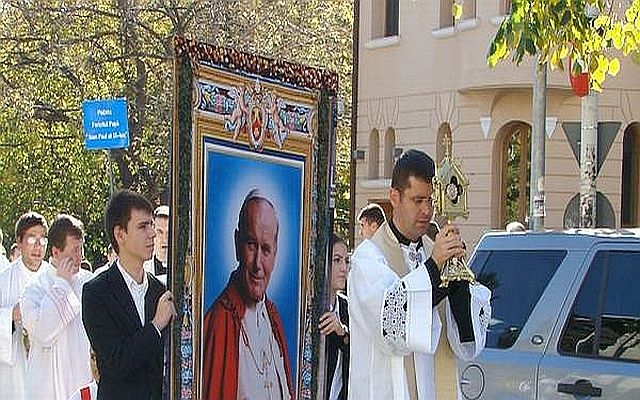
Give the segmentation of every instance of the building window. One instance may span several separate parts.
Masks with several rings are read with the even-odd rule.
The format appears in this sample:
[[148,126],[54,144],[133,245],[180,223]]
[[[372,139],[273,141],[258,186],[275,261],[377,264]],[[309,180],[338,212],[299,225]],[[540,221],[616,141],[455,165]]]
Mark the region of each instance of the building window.
[[622,176],[621,215],[621,227],[635,227],[640,225],[640,201],[638,192],[638,188],[640,183],[640,123],[633,123],[624,130],[623,143]]
[[370,135],[369,144],[368,176],[369,179],[378,179],[379,175],[379,133],[377,129],[373,129]]
[[[457,0],[457,4],[462,5],[462,14],[460,18],[461,20],[472,19],[476,17],[476,0]],[[453,0],[452,0],[449,13],[453,14]],[[446,10],[441,10],[444,12]]]
[[474,0],[464,0],[462,4],[463,8],[463,12],[462,19],[472,19],[476,18],[476,1]]
[[372,0],[372,39],[394,36],[399,35],[399,0]]
[[[440,14],[439,29],[453,27],[455,23],[455,19],[453,15],[453,8],[454,0],[440,0]],[[462,14],[459,20],[468,20],[476,18],[476,0],[458,0],[457,3],[462,6]]]
[[399,0],[386,0],[385,13],[385,37],[393,36],[397,36],[399,32]]
[[511,0],[502,0],[501,9],[501,14],[503,15],[507,15],[511,14],[511,8],[512,4]]
[[514,221],[525,222],[529,213],[529,199],[530,161],[530,145],[531,129],[529,125],[524,123],[514,123],[507,131],[502,142],[501,163],[502,176],[501,181],[501,227],[505,227],[507,223]]
[[565,356],[589,358],[589,364],[599,359],[612,360],[623,362],[637,363],[640,359],[640,301],[637,295],[640,286],[639,282],[640,274],[637,266],[640,261],[640,254],[636,251],[599,251],[594,258],[573,305],[561,337],[558,351]]
[[453,6],[453,0],[440,0],[440,16],[439,27],[440,29],[445,28],[451,27],[454,25]]
[[384,156],[384,178],[391,178],[392,173],[395,160],[396,137],[394,128],[388,128],[385,135]]

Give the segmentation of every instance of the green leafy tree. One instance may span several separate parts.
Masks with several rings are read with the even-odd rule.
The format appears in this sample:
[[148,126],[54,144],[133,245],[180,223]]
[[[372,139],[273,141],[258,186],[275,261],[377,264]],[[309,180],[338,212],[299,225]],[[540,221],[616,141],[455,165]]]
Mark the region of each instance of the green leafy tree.
[[564,68],[565,59],[573,60],[574,73],[589,72],[591,88],[600,91],[607,75],[616,75],[620,68],[620,60],[611,54],[616,50],[625,55],[638,56],[640,40],[640,0],[629,1],[626,9],[622,9],[617,1],[603,0],[513,0],[510,13],[500,26],[492,42],[487,59],[489,66],[493,67],[500,61],[510,57],[516,64],[520,64],[525,55],[538,55],[540,64],[548,64],[552,68]]
[[[115,1],[41,0],[0,2],[0,88],[4,95],[0,101],[0,225],[5,232],[13,232],[13,225],[21,213],[33,209],[50,218],[59,212],[69,212],[81,218],[86,224],[88,258],[97,263],[106,245],[102,220],[103,209],[109,194],[109,156],[112,160],[116,186],[139,190],[157,205],[167,200],[169,138],[172,114],[172,37],[178,35],[276,58],[336,71],[340,76],[340,95],[347,111],[338,129],[338,222],[345,233],[348,216],[349,131],[351,55],[352,2],[312,0],[299,1],[267,0],[119,0]],[[84,150],[81,109],[83,99],[124,97],[128,100],[131,146],[111,153]],[[12,235],[6,234],[5,246],[10,245]]]

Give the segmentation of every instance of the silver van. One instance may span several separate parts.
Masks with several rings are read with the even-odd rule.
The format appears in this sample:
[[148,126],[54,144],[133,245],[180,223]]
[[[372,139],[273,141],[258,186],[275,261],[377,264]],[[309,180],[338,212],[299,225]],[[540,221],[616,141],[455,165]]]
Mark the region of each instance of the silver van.
[[485,350],[474,361],[458,364],[460,391],[464,399],[589,399],[593,398],[616,399],[640,399],[640,235],[633,231],[572,230],[561,232],[488,233],[482,238],[469,262],[479,281],[492,290],[492,314]]

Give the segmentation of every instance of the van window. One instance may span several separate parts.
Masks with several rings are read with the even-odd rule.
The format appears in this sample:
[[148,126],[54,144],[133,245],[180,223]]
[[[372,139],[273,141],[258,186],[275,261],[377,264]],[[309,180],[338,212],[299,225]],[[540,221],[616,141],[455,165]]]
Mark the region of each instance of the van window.
[[541,296],[550,280],[567,254],[565,250],[502,250],[494,251],[477,251],[474,260],[472,268],[476,274],[478,281],[489,288],[492,292],[491,303],[492,307],[492,318],[489,325],[486,343],[486,347],[504,349],[510,348],[514,344],[528,319],[531,312]]
[[640,361],[640,290],[640,252],[600,251],[595,256],[574,303],[559,344],[559,352],[566,355]]

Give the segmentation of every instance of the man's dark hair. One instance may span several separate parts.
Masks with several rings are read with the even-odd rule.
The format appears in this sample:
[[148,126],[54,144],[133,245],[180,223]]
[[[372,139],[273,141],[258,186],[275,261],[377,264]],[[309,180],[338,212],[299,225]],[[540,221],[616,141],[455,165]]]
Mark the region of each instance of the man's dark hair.
[[113,195],[107,205],[105,212],[105,227],[111,244],[116,252],[119,253],[119,247],[115,239],[114,228],[118,226],[126,230],[130,219],[132,210],[140,210],[153,215],[153,206],[148,200],[138,193],[126,189],[117,192]]
[[408,187],[409,183],[409,178],[412,177],[431,183],[432,179],[435,175],[435,164],[432,158],[422,151],[411,149],[401,155],[394,166],[392,177],[391,187],[400,191],[401,191]]
[[385,216],[384,211],[380,205],[376,203],[370,203],[363,208],[358,215],[357,220],[360,221],[364,220],[369,223],[375,222],[379,228],[386,220]]
[[67,236],[71,236],[80,239],[84,239],[84,225],[80,220],[70,215],[64,214],[60,214],[55,217],[52,223],[48,234],[50,246],[55,247],[61,250],[65,249]]
[[334,232],[333,234],[332,232],[331,243],[331,248],[332,250],[334,246],[339,243],[345,244],[345,246],[347,245],[344,239],[340,236]]
[[15,226],[15,235],[16,241],[20,241],[27,230],[35,226],[40,226],[44,227],[46,236],[48,229],[48,225],[44,217],[40,214],[36,212],[30,211],[20,216]]

